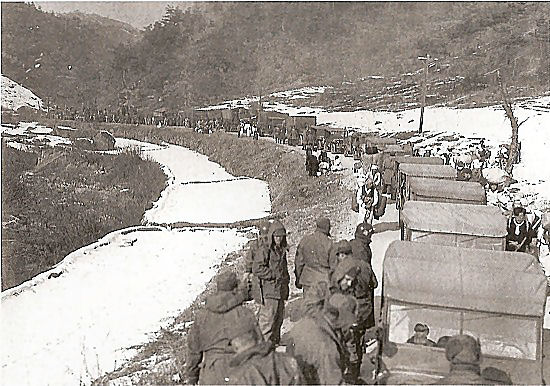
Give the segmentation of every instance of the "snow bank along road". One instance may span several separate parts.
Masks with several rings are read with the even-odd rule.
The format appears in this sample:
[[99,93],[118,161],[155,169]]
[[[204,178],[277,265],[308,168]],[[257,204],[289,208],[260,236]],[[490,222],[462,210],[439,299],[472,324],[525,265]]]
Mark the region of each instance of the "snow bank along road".
[[[2,292],[1,346],[2,350],[2,383],[8,385],[63,385],[88,384],[103,374],[113,370],[136,352],[128,347],[146,342],[155,331],[166,325],[193,302],[216,272],[224,257],[244,246],[248,240],[245,232],[234,229],[187,228],[175,229],[148,225],[114,232],[97,241],[70,254],[56,267],[15,288]],[[179,146],[161,146],[119,139],[116,146],[138,146],[143,154],[159,162],[169,177],[168,185],[155,205],[144,216],[144,224],[158,223],[167,224],[178,221],[207,223],[212,222],[230,222],[264,217],[271,211],[267,183],[258,180],[236,178],[206,157]]]

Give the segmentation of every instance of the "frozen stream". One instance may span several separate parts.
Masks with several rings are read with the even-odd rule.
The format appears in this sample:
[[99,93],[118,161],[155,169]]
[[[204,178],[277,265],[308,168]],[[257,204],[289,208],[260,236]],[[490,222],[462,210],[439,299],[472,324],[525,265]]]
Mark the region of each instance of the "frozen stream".
[[246,234],[235,229],[184,228],[174,229],[148,225],[152,223],[167,224],[181,221],[206,223],[213,222],[225,223],[263,217],[270,212],[269,191],[265,182],[232,176],[217,164],[208,161],[207,157],[178,146],[160,146],[128,140],[117,140],[117,146],[137,146],[149,157],[161,163],[169,179],[168,185],[153,208],[144,214],[144,226],[114,232],[97,241],[70,254],[56,267],[15,288],[2,292],[1,346],[2,350],[2,385],[68,385],[87,384],[103,374],[113,370],[137,352],[129,347],[147,342],[155,331],[166,325],[193,302],[216,272],[224,256],[243,247],[248,240]]

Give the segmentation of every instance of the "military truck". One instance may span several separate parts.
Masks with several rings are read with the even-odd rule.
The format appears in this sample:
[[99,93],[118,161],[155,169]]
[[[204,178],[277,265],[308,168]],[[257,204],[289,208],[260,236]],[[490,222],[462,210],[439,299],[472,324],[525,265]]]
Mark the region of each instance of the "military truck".
[[421,185],[424,181],[424,180],[431,179],[456,180],[457,176],[457,171],[452,167],[448,165],[407,164],[401,164],[398,171],[397,186],[397,196],[396,205],[397,209],[401,210],[405,201],[410,198],[410,181],[415,177],[421,179],[417,185]]
[[[534,257],[525,253],[482,250],[428,244],[406,241],[395,241],[387,248],[383,264],[383,295],[381,311],[381,321],[384,329],[381,354],[378,361],[385,366],[387,376],[381,382],[388,384],[437,384],[449,371],[449,363],[446,357],[443,341],[448,337],[460,334],[468,334],[480,340],[482,355],[482,368],[493,367],[508,373],[514,384],[543,384],[543,343],[542,336],[545,311],[547,279],[540,265]],[[437,343],[435,347],[406,343],[413,334],[416,323],[426,324],[430,330],[428,338]]]
[[416,201],[407,201],[401,213],[402,224],[401,229],[401,239],[426,243],[471,248],[504,251],[506,246],[507,226],[507,219],[499,208],[492,206],[469,204],[461,204],[442,202]]
[[385,150],[383,168],[384,183],[386,186],[385,191],[392,194],[392,199],[394,199],[397,191],[397,184],[399,165],[404,164],[421,164],[444,165],[444,159],[437,157],[418,157],[407,155],[398,155],[387,150]]

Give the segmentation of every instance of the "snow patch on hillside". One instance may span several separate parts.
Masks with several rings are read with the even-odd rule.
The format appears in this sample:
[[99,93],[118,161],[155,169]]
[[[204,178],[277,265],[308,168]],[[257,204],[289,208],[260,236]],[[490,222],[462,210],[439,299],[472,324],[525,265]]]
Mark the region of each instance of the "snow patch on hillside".
[[2,109],[15,111],[21,107],[28,107],[39,110],[44,110],[43,104],[42,100],[31,91],[14,81],[3,75],[1,75],[1,105]]

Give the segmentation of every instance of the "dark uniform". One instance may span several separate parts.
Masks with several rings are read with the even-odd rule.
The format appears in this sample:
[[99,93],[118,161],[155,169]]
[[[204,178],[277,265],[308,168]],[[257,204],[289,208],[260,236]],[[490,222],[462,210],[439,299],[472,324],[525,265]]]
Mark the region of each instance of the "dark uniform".
[[330,228],[330,221],[322,217],[316,221],[316,230],[312,234],[304,236],[296,249],[295,266],[296,288],[303,288],[304,296],[305,297],[309,289],[318,282],[323,281],[327,283],[329,282],[330,263],[329,265],[330,251],[333,244],[329,236]]
[[228,364],[234,352],[230,345],[229,334],[229,329],[236,324],[245,323],[256,323],[253,313],[242,305],[245,296],[238,288],[238,282],[234,272],[222,274],[217,280],[217,292],[206,299],[205,310],[198,315],[189,332],[188,339],[188,348],[187,375],[189,384],[224,384],[228,373]]
[[480,368],[481,358],[481,349],[478,341],[469,335],[458,335],[449,339],[446,348],[446,356],[450,363],[450,369],[449,374],[442,379],[436,382],[436,384],[480,384],[478,385],[494,383],[482,376]]
[[373,290],[377,287],[378,283],[370,265],[364,260],[351,256],[346,258],[338,264],[331,276],[331,291],[336,292],[343,291],[340,284],[346,275],[353,279],[353,283],[351,287],[344,291],[354,297],[357,303],[357,326],[346,332],[348,340],[347,345],[350,356],[349,374],[353,382],[357,381],[360,372],[364,349],[364,336],[367,330],[374,326],[374,305]]
[[348,364],[348,353],[341,336],[341,331],[349,329],[355,321],[355,304],[353,298],[340,294],[334,294],[325,304],[323,311],[317,318],[306,317],[299,320],[290,332],[287,349],[296,359],[304,377],[304,384],[338,385],[344,383],[344,374]]
[[235,354],[230,363],[231,372],[229,376],[228,384],[247,385],[297,385],[302,384],[301,373],[297,361],[289,355],[281,353],[275,352],[272,345],[267,342],[261,342],[255,346],[241,353]]
[[[287,250],[286,231],[283,225],[278,221],[274,221],[270,227],[267,236],[267,241],[258,254],[254,256],[252,271],[254,275],[253,280],[253,290],[254,298],[260,305],[258,316],[258,321],[261,330],[266,340],[270,341],[274,344],[278,344],[280,339],[280,329],[283,321],[285,300],[288,300],[289,290],[289,283],[290,279],[288,271],[288,266],[286,256]],[[276,245],[274,236],[282,236],[283,238],[281,245]]]

